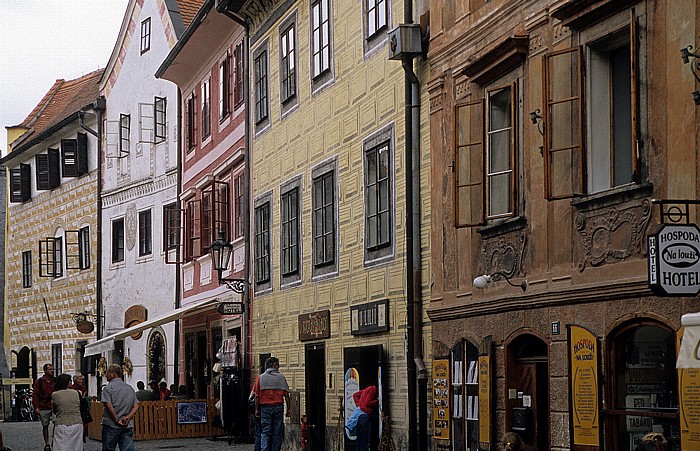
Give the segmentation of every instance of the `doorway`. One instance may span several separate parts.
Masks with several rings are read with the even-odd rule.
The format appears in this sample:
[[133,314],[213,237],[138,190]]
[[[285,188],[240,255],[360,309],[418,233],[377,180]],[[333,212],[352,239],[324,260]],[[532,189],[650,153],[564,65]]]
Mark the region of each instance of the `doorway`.
[[[345,375],[344,380],[346,385],[345,392],[347,406],[347,397],[352,395],[348,390],[348,379],[356,379],[355,386],[361,389],[374,385],[378,387],[380,396],[380,404],[379,411],[372,418],[370,449],[374,451],[378,449],[380,430],[380,415],[385,399],[382,398],[383,392],[383,375],[385,371],[384,367],[384,355],[382,345],[347,348],[344,349],[344,361]],[[345,450],[355,450],[355,442],[348,439],[347,434],[345,434]],[[345,416],[346,421],[349,415],[346,409]]]
[[512,430],[518,433],[525,443],[527,451],[545,451],[549,449],[549,379],[548,346],[542,339],[530,334],[524,334],[517,337],[507,345],[506,418],[506,430]]
[[323,343],[305,345],[305,356],[306,368],[305,372],[306,388],[306,409],[307,423],[310,428],[309,441],[309,451],[322,451],[326,449],[326,420],[325,416],[326,408],[326,389],[325,380],[326,376],[325,359],[325,347]]

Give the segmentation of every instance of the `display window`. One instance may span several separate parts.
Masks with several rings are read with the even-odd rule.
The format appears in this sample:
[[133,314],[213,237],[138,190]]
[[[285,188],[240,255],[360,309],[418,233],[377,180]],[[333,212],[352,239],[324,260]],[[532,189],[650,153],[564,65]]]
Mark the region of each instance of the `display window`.
[[478,394],[479,390],[478,379],[478,348],[468,340],[462,340],[453,347],[451,354],[452,367],[450,373],[451,377],[452,407],[450,415],[452,420],[452,451],[477,451],[479,447],[479,403]]

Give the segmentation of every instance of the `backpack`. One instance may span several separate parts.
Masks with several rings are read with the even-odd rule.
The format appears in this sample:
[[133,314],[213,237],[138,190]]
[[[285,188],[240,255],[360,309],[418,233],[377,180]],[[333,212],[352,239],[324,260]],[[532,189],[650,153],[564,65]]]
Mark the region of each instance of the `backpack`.
[[87,424],[92,422],[93,420],[91,413],[91,404],[90,400],[88,396],[83,396],[79,390],[75,390],[78,394],[80,402],[80,412],[83,424]]

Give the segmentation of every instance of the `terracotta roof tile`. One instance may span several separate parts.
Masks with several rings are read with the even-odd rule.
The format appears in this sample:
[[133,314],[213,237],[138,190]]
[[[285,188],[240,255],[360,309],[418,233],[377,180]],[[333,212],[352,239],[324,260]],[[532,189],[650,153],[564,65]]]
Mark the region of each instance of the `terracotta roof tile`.
[[203,4],[205,0],[176,0],[179,8],[185,28],[189,27],[190,24],[199,10]]
[[57,80],[33,110],[20,125],[30,128],[27,132],[18,138],[13,144],[13,149],[30,142],[44,131],[85,107],[99,97],[99,81],[103,72],[103,68],[73,80],[66,81],[62,79]]

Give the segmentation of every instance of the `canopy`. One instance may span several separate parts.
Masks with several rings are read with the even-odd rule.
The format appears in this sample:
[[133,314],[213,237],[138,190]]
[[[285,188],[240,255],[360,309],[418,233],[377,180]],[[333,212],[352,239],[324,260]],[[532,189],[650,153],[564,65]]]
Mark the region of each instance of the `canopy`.
[[694,313],[686,314],[681,317],[681,323],[684,327],[683,335],[677,361],[677,368],[700,368],[700,313]]
[[198,303],[194,303],[174,310],[168,313],[138,324],[102,338],[85,346],[84,356],[88,356],[100,354],[114,349],[114,341],[124,338],[136,333],[191,315],[199,311],[213,306],[218,303],[218,299],[212,299]]

